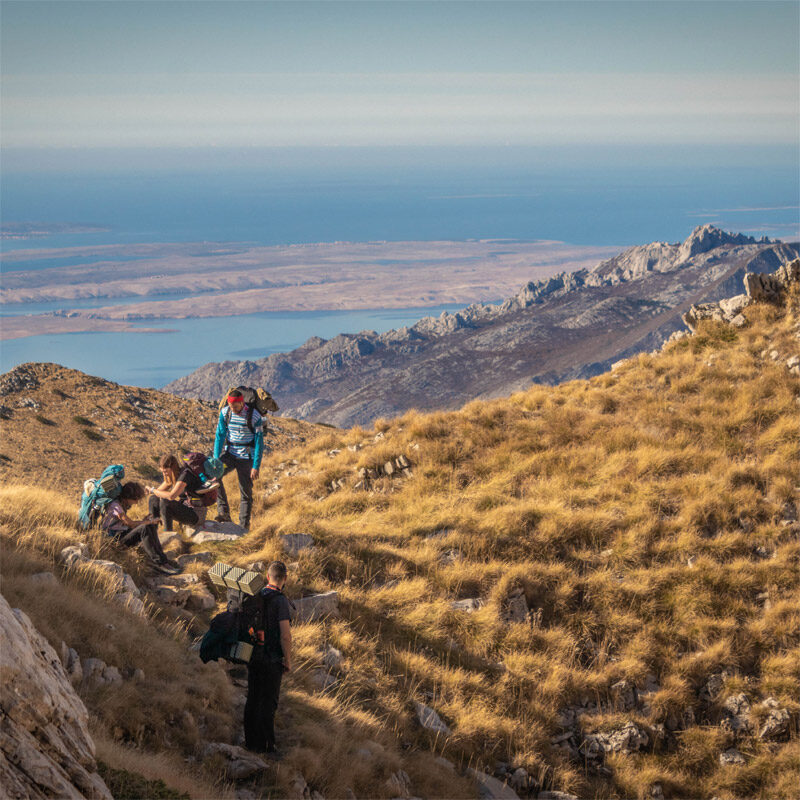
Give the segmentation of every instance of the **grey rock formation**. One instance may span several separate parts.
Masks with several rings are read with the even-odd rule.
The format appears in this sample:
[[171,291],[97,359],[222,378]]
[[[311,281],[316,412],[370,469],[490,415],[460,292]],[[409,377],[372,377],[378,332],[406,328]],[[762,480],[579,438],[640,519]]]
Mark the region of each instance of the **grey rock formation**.
[[322,619],[328,616],[338,616],[339,612],[338,607],[338,593],[335,591],[328,592],[294,600],[295,611],[294,618],[295,622],[310,622]]
[[373,331],[339,335],[328,341],[315,337],[291,353],[275,354],[258,360],[209,364],[167,386],[166,390],[186,397],[217,399],[230,385],[241,383],[264,385],[279,399],[285,415],[345,426],[368,423],[380,416],[393,416],[411,407],[423,410],[458,408],[470,399],[503,396],[537,383],[552,383],[601,373],[622,358],[659,347],[681,324],[681,314],[691,306],[740,292],[744,273],[769,273],[800,254],[800,246],[726,233],[707,225],[696,229],[683,244],[656,243],[632,248],[590,270],[562,274],[523,286],[517,294],[498,305],[475,304],[455,313],[426,318],[413,325],[379,335]]
[[96,771],[93,742],[88,731],[88,712],[75,692],[56,652],[34,627],[28,617],[19,610],[12,610],[4,598],[0,596],[0,768],[0,784],[2,796],[21,800],[56,797],[112,800],[110,792]]
[[419,702],[415,702],[415,708],[418,719],[423,728],[437,734],[450,735],[450,728],[445,724],[434,710],[425,704]]

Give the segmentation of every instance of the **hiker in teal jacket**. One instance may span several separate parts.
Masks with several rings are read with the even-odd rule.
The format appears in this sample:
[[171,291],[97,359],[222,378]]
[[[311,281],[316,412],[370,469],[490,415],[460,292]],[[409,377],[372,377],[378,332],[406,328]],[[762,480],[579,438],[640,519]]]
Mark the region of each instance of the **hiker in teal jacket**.
[[[225,468],[223,476],[236,469],[240,491],[239,525],[249,530],[252,501],[253,480],[257,479],[264,448],[262,415],[255,409],[245,405],[243,397],[239,392],[234,391],[227,397],[227,407],[220,411],[216,433],[214,451],[214,457],[221,460]],[[230,509],[224,485],[220,481],[217,504],[218,510],[217,521],[230,521]]]

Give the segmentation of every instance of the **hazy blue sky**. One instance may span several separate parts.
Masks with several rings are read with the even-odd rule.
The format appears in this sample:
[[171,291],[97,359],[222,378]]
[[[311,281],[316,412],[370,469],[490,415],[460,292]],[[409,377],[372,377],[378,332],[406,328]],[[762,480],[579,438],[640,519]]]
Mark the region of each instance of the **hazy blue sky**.
[[794,145],[798,140],[798,2],[433,2],[290,2],[2,2],[2,134],[5,148],[102,147],[221,147],[303,145],[402,145],[705,144]]

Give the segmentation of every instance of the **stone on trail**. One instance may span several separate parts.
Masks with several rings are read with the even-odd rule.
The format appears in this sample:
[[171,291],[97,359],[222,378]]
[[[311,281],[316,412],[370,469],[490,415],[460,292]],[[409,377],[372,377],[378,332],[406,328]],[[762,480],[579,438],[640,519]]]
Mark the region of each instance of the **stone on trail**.
[[415,707],[418,719],[423,728],[437,734],[450,735],[450,728],[445,724],[434,710],[423,703],[415,702]]
[[186,606],[192,610],[203,611],[215,609],[216,603],[216,599],[212,593],[205,587],[196,587],[191,593],[187,600]]
[[66,797],[89,797],[95,800],[113,800],[110,792],[96,771],[95,748],[89,732],[87,710],[70,683],[58,655],[23,612],[11,609],[5,599],[0,595],[0,673],[4,677],[0,687],[0,714],[3,720],[0,746],[0,795],[13,798]]
[[225,771],[229,779],[236,781],[246,779],[258,772],[268,769],[269,765],[257,755],[241,747],[223,743],[214,742],[206,744],[202,751],[204,760],[218,755],[223,759]]
[[170,585],[158,585],[155,590],[158,599],[164,604],[178,606],[183,606],[187,601],[191,593],[190,589],[183,587],[178,587]]
[[466,773],[476,781],[479,795],[482,800],[519,800],[519,796],[509,785],[486,773],[476,770],[472,768],[468,768]]
[[283,548],[290,556],[297,557],[303,551],[314,547],[314,540],[313,536],[303,533],[293,533],[291,534],[285,534],[280,536],[280,541]]
[[319,620],[329,616],[338,616],[339,612],[338,605],[338,592],[334,591],[324,593],[298,599],[293,601],[295,606],[294,619],[295,622],[311,622]]
[[182,542],[180,534],[175,531],[163,531],[158,534],[161,545],[165,549],[174,546],[180,546]]
[[191,537],[193,544],[205,544],[211,542],[226,542],[235,541],[240,538],[240,535],[230,534],[213,531],[203,531],[199,531]]
[[238,539],[246,533],[243,527],[233,522],[220,522],[209,520],[204,523],[204,525],[196,529],[188,529],[189,535],[193,544],[201,544],[206,542],[221,541],[232,541]]
[[181,568],[186,568],[190,563],[197,562],[203,564],[213,564],[216,559],[210,551],[200,551],[202,552],[190,553],[177,556],[175,560]]
[[342,666],[343,656],[339,649],[329,646],[325,650],[323,656],[323,662],[328,669],[336,669]]

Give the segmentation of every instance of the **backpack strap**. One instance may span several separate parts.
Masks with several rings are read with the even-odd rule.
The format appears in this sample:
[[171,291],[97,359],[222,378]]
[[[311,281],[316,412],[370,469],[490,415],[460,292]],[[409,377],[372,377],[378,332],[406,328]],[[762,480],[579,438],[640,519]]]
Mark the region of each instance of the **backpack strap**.
[[254,427],[252,422],[253,412],[254,410],[252,406],[248,405],[247,407],[246,420],[246,424],[252,435],[255,436],[255,432]]

